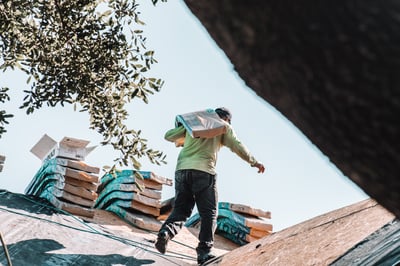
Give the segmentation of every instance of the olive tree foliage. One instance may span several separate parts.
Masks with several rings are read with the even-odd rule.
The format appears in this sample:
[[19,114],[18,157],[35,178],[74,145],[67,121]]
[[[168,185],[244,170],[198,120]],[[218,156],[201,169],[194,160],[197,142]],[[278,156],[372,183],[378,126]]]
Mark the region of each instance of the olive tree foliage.
[[[112,168],[131,165],[136,169],[140,169],[139,157],[145,156],[153,163],[165,163],[165,155],[161,152],[147,147],[147,140],[141,137],[141,131],[128,128],[125,124],[128,114],[125,106],[136,98],[148,103],[148,96],[160,90],[163,84],[163,80],[147,76],[149,68],[156,62],[153,51],[147,49],[145,45],[146,40],[141,29],[144,24],[139,18],[138,5],[134,0],[112,0],[106,1],[82,0],[78,1],[62,0],[20,0],[0,1],[0,70],[5,71],[20,68],[27,76],[27,90],[23,90],[26,95],[20,107],[30,114],[44,105],[51,107],[58,105],[72,104],[82,112],[88,112],[90,119],[90,128],[103,135],[102,145],[110,145],[116,150],[120,151],[120,156],[116,159]],[[0,136],[5,133],[5,125],[12,116],[3,109],[0,113]],[[10,88],[0,88],[0,102],[9,101],[8,92]],[[152,0],[155,5],[157,0]]]
[[[5,110],[0,110],[0,138],[6,131],[4,125],[9,123],[7,119],[8,119],[14,116],[11,114],[7,114]],[[8,88],[0,88],[0,103],[5,103],[5,102],[10,100],[10,98],[8,94],[7,95]]]

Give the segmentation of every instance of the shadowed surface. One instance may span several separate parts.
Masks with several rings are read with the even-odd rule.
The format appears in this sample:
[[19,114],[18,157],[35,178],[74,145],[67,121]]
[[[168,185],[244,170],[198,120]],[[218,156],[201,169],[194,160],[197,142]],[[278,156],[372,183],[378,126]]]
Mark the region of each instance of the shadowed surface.
[[400,218],[400,182],[398,178],[400,163],[400,146],[398,141],[400,122],[398,116],[400,112],[400,49],[398,45],[400,38],[400,2],[391,0],[382,2],[372,1],[299,1],[203,1],[185,0],[187,5],[230,59],[239,75],[249,87],[283,114],[311,140],[341,171],[358,185],[369,195]]

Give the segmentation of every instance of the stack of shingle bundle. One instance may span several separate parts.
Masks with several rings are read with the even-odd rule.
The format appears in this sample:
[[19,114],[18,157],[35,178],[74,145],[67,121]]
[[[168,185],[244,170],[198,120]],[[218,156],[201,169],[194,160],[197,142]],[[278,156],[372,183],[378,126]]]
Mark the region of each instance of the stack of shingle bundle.
[[[217,228],[216,233],[240,245],[244,245],[268,235],[272,233],[272,226],[267,219],[271,219],[271,213],[259,209],[255,209],[249,206],[224,202],[219,202],[218,207]],[[199,214],[197,213],[189,218],[185,225],[185,226],[199,228],[201,224]]]
[[98,196],[96,192],[99,184],[99,168],[87,165],[86,163],[63,158],[53,158],[44,161],[41,167],[25,190],[25,194],[47,199],[56,207],[74,214],[89,217],[94,217],[94,212],[93,207]]
[[0,172],[2,172],[4,164],[6,157],[2,155],[0,155]]
[[93,147],[86,147],[89,141],[67,137],[65,137],[58,143],[45,134],[35,145],[30,151],[42,160],[42,165],[28,186],[25,190],[26,194],[35,196],[46,199],[56,207],[74,214],[87,217],[94,217],[94,211],[93,207],[98,196],[96,192],[100,182],[99,174],[100,168],[88,165],[84,162],[85,156],[95,148]]
[[163,185],[172,186],[172,180],[158,175],[152,172],[148,171],[122,170],[112,174],[103,175],[98,191],[99,196],[95,204],[95,208],[102,209],[113,212],[123,219],[140,228],[149,230],[156,231],[160,228],[161,223],[157,218],[172,208],[172,199],[161,202],[162,194],[162,189]]

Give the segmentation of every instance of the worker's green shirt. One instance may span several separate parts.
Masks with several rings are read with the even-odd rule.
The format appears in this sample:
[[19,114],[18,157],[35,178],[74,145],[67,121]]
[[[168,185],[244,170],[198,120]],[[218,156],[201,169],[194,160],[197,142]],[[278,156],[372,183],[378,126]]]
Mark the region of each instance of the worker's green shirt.
[[191,169],[200,170],[214,175],[216,168],[217,154],[221,147],[224,146],[228,147],[233,152],[251,165],[257,164],[257,160],[252,156],[245,145],[243,145],[237,137],[232,127],[227,123],[227,133],[211,138],[192,138],[189,133],[185,130],[184,126],[177,127],[166,132],[165,139],[172,142],[184,137],[185,138],[184,145],[179,154],[176,167],[176,170]]

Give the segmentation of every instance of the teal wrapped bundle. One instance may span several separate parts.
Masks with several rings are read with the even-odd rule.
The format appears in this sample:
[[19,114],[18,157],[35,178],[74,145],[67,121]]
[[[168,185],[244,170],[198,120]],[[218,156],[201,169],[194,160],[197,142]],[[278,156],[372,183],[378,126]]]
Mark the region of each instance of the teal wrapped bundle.
[[[266,217],[270,218],[271,216],[270,212],[267,212],[247,206],[239,204],[235,204],[224,202],[219,202],[218,207],[217,225],[216,234],[220,235],[239,245],[244,245],[272,233],[272,225],[267,222]],[[201,224],[199,213],[196,213],[187,220],[185,224],[186,227],[192,227],[199,228]],[[258,217],[257,215],[261,216],[263,217]]]
[[160,226],[160,223],[154,217],[158,217],[162,214],[162,210],[172,208],[163,208],[172,202],[168,201],[161,202],[161,190],[163,185],[172,185],[172,180],[158,175],[150,171],[138,171],[128,170],[117,171],[112,174],[109,173],[103,176],[98,191],[99,195],[95,204],[95,208],[113,212],[128,222],[143,229],[154,230]]
[[247,227],[240,223],[238,223],[233,219],[221,217],[218,217],[217,222],[217,229],[216,233],[223,236],[228,239],[235,243],[240,245],[244,245],[248,243],[247,236],[250,232],[250,228]]
[[94,213],[92,209],[97,198],[96,190],[98,186],[99,179],[98,174],[99,168],[88,165],[81,161],[72,160],[64,158],[52,158],[44,160],[41,166],[25,190],[25,194],[35,196],[46,199],[54,206],[63,210],[79,215],[89,217],[93,217]]

